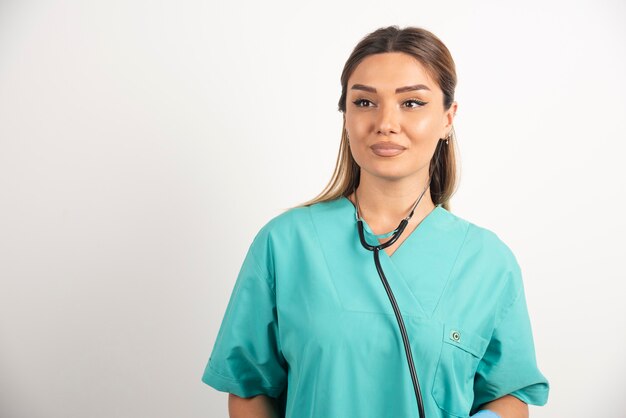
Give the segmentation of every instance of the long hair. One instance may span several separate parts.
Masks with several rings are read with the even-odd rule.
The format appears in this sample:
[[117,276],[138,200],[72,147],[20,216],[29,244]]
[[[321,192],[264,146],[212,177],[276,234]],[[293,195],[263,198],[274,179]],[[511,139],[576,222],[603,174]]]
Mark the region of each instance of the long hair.
[[[338,103],[338,110],[345,115],[348,79],[361,61],[369,55],[390,52],[402,52],[410,55],[423,65],[429,74],[437,83],[443,93],[444,109],[448,110],[454,101],[454,94],[457,81],[454,61],[449,51],[440,39],[425,29],[414,27],[408,27],[401,29],[394,25],[378,29],[367,35],[357,44],[345,64],[341,76],[342,93]],[[454,194],[457,183],[457,165],[455,149],[456,139],[453,127],[447,145],[441,140],[439,140],[434,155],[439,157],[437,162],[431,157],[429,168],[431,173],[430,188],[431,199],[435,205],[442,205],[445,209],[450,210],[450,198]],[[349,147],[344,118],[338,155],[333,175],[323,191],[315,198],[297,206],[302,207],[350,195],[358,186],[360,178],[360,168],[352,157]]]

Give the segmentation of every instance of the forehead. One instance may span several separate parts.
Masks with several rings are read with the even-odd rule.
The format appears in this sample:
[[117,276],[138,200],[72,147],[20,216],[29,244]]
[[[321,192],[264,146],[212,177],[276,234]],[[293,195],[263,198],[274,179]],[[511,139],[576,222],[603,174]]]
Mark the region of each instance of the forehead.
[[349,78],[348,83],[348,90],[355,83],[368,85],[374,87],[379,91],[384,90],[394,91],[397,87],[407,86],[417,84],[424,84],[430,88],[433,92],[439,89],[438,85],[432,78],[424,66],[412,56],[401,52],[390,52],[371,55],[363,59],[357,66]]

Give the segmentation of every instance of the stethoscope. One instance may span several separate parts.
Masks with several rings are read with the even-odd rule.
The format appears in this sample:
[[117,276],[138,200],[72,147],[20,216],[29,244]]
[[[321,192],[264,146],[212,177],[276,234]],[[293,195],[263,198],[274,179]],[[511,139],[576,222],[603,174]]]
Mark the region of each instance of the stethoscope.
[[[366,240],[364,234],[363,220],[360,215],[357,195],[356,190],[354,191],[356,206],[356,218],[358,227],[358,231],[361,243],[366,250],[373,251],[374,259],[377,271],[390,301],[395,315],[402,338],[407,361],[417,402],[419,417],[425,418],[425,415],[422,396],[413,358],[409,340],[404,321],[394,295],[382,268],[380,260],[379,252],[396,242],[406,227],[413,214],[416,207],[430,184],[430,175],[426,186],[413,206],[408,216],[401,220],[397,228],[393,231],[390,239],[385,243],[374,246],[369,244]],[[435,163],[438,163],[439,146]],[[384,238],[390,234],[385,234]]]

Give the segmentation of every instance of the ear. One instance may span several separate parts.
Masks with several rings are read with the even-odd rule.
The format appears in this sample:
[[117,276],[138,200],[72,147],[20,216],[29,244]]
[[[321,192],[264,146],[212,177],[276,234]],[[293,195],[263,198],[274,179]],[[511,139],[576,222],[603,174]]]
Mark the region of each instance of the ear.
[[454,101],[451,105],[449,109],[444,113],[444,120],[443,135],[440,137],[444,138],[448,135],[450,134],[451,128],[457,111],[458,105],[456,101]]

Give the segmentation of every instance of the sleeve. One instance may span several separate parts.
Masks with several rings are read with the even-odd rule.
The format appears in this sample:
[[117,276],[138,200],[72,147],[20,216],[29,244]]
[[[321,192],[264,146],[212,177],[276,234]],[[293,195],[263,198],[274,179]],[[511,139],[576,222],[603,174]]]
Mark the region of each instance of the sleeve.
[[276,302],[274,287],[270,285],[268,268],[261,268],[255,257],[255,240],[249,249],[239,273],[214,345],[213,349],[202,378],[204,383],[220,391],[232,393],[241,397],[249,397],[262,394],[277,398],[286,386],[287,364],[281,352],[278,333]]
[[547,402],[549,391],[549,383],[537,367],[533,337],[519,265],[515,261],[512,273],[515,291],[512,303],[503,310],[500,321],[496,326],[486,351],[478,366],[474,381],[474,400],[471,412],[475,413],[481,405],[509,394],[528,404],[543,405]]

